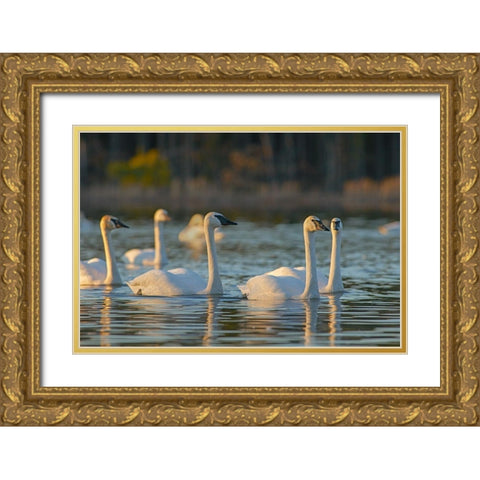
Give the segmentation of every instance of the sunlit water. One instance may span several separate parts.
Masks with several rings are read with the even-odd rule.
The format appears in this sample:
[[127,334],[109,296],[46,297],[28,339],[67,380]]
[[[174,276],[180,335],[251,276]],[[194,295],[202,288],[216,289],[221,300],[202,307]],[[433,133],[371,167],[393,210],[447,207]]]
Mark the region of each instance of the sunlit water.
[[[384,236],[378,232],[377,227],[390,219],[351,217],[342,219],[344,224],[342,247],[342,274],[345,291],[342,295],[324,295],[318,300],[303,301],[293,300],[281,302],[253,301],[242,298],[237,286],[250,277],[283,266],[304,266],[304,250],[301,224],[290,223],[276,224],[248,221],[237,217],[238,226],[224,227],[225,238],[217,245],[224,296],[158,297],[135,296],[127,286],[82,288],[80,292],[80,342],[82,347],[316,347],[383,347],[400,346],[400,243],[398,235]],[[191,251],[177,240],[178,234],[185,224],[177,221],[166,223],[165,239],[169,261],[168,268],[185,267],[207,277],[206,253]],[[112,242],[117,260],[129,248],[148,248],[153,246],[153,221],[122,218],[131,228],[112,232]],[[96,257],[105,258],[99,228],[95,225],[91,231],[81,230],[81,260]],[[317,265],[327,273],[330,260],[331,236],[329,232],[317,232],[316,237]],[[118,264],[123,279],[127,281],[152,267],[127,268],[120,260]]]

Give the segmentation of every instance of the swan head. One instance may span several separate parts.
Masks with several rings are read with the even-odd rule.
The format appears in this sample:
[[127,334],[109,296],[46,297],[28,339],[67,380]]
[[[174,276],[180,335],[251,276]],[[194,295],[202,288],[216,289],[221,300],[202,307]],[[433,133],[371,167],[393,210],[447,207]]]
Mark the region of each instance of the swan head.
[[170,221],[171,219],[171,217],[169,215],[167,210],[163,209],[157,209],[154,215],[154,221],[157,222],[163,222]]
[[232,221],[227,218],[222,214],[217,212],[209,212],[205,217],[204,221],[204,225],[209,227],[212,228],[216,228],[227,225],[237,225],[237,223]]
[[116,217],[109,215],[105,215],[100,219],[100,224],[101,228],[103,228],[107,230],[114,230],[120,228],[128,228],[130,227],[121,221]]
[[304,222],[304,229],[307,231],[312,232],[320,230],[327,231],[329,231],[329,228],[323,224],[323,222],[317,217],[313,215],[307,217]]
[[343,229],[343,225],[342,220],[336,217],[331,220],[330,228],[332,232],[341,232]]

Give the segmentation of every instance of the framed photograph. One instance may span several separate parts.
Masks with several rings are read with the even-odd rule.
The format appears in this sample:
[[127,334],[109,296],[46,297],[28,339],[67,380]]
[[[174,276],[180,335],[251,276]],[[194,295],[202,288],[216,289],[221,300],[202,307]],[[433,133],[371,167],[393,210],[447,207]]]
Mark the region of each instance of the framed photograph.
[[3,425],[478,425],[478,231],[474,220],[478,210],[479,54],[3,54],[1,58],[2,239],[1,398]]
[[[80,184],[80,195],[75,195],[72,218],[80,212],[79,233],[74,233],[73,291],[81,293],[74,303],[74,353],[311,353],[406,353],[406,288],[400,284],[406,280],[406,228],[400,236],[400,222],[406,223],[406,126],[323,127],[301,126],[177,126],[173,127],[117,126],[74,126],[74,191]],[[117,262],[106,216],[113,206],[126,223],[117,223],[123,230],[116,244],[124,253]],[[312,211],[337,211],[333,219],[320,220]],[[365,245],[359,258],[357,249],[348,248],[348,244]],[[237,221],[233,222],[222,214],[198,213],[220,210]],[[355,272],[351,281],[349,272],[341,263],[349,264]],[[350,225],[348,237],[344,238],[343,224]],[[367,272],[377,263],[375,279]],[[373,181],[366,180],[367,171],[378,178]],[[241,228],[229,229],[228,224],[238,224]],[[381,267],[379,258],[389,258]],[[323,237],[314,232],[330,232]],[[108,280],[106,270],[113,272]]]

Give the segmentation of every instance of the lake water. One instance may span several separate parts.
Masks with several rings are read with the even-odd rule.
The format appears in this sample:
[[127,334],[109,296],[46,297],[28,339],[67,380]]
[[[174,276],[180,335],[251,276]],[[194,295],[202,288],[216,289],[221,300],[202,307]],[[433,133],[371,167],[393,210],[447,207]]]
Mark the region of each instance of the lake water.
[[[248,220],[237,216],[238,226],[223,227],[225,238],[216,244],[225,294],[220,297],[195,296],[187,297],[151,297],[135,296],[128,286],[113,287],[89,287],[80,289],[80,346],[85,347],[372,347],[398,347],[400,343],[400,240],[398,235],[383,236],[378,231],[379,226],[392,220],[388,218],[343,217],[342,260],[342,274],[345,291],[342,295],[323,295],[319,300],[271,302],[244,299],[237,287],[250,277],[283,266],[304,266],[302,223],[282,223]],[[193,252],[178,241],[178,234],[189,219],[167,222],[165,230],[165,240],[169,262],[168,268],[187,267],[207,278],[206,252]],[[131,227],[112,232],[112,243],[117,259],[129,248],[153,248],[153,219],[120,218]],[[103,245],[97,225],[91,230],[81,230],[81,260],[95,257],[104,258]],[[330,258],[331,236],[329,232],[316,232],[317,265],[328,274]],[[152,267],[128,268],[118,260],[121,277],[127,281]],[[327,226],[330,219],[323,219]]]

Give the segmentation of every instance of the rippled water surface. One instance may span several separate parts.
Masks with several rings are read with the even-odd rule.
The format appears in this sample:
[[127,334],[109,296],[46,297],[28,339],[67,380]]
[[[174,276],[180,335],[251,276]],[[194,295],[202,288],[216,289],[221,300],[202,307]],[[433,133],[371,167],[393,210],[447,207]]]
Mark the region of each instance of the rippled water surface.
[[[133,295],[128,286],[82,288],[80,292],[80,342],[82,347],[303,347],[387,347],[400,345],[400,243],[398,235],[386,236],[380,234],[376,228],[391,219],[381,218],[345,217],[342,245],[342,274],[345,291],[342,295],[324,295],[318,300],[273,302],[248,300],[242,297],[236,286],[250,277],[283,266],[304,266],[302,226],[298,223],[253,222],[240,218],[233,218],[239,225],[223,228],[226,237],[216,245],[225,294],[220,297],[195,296],[189,297],[146,297]],[[191,251],[180,243],[176,237],[187,221],[171,221],[166,225],[165,239],[169,261],[168,268],[187,267],[207,278],[206,252]],[[112,243],[117,259],[129,248],[148,248],[153,246],[153,220],[122,218],[131,228],[112,232]],[[104,258],[103,246],[97,225],[90,229],[81,229],[81,260],[97,257]],[[327,273],[330,260],[331,236],[329,232],[317,232],[316,237],[317,265]],[[127,268],[120,260],[118,264],[123,279],[127,281],[152,267]]]

